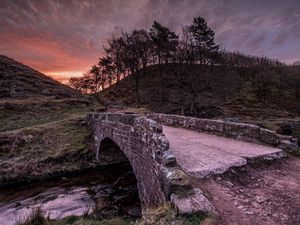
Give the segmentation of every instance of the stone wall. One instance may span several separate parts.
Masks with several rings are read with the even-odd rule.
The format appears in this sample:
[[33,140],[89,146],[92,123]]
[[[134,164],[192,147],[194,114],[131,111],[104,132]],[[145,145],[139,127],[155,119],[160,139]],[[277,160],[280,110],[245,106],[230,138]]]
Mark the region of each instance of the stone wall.
[[181,127],[201,132],[204,132],[227,137],[233,138],[239,140],[269,145],[280,148],[288,152],[299,152],[298,141],[297,139],[290,136],[279,135],[272,131],[258,126],[244,123],[229,122],[221,120],[215,120],[198,118],[182,116],[167,114],[151,114],[146,116],[162,124],[170,126]]
[[[169,200],[171,195],[175,195],[180,198],[186,198],[190,196],[195,199],[195,193],[187,176],[179,167],[174,156],[169,150],[169,143],[163,133],[162,126],[153,120],[145,117],[134,114],[108,113],[89,113],[86,118],[88,125],[91,130],[93,141],[92,147],[98,160],[105,160],[105,157],[101,157],[101,143],[105,142],[109,139],[118,145],[119,149],[123,152],[130,163],[136,176],[138,184],[139,194],[143,209],[151,208],[160,205]],[[102,162],[101,163],[106,164],[109,162]],[[189,211],[195,211],[194,208]],[[198,209],[202,209],[198,205]]]

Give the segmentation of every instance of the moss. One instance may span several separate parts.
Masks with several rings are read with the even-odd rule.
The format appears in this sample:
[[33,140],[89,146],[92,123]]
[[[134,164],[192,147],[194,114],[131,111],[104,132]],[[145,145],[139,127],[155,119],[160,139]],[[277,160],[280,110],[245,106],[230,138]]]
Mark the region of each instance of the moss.
[[184,216],[180,216],[178,219],[178,224],[187,225],[195,225],[208,224],[213,224],[214,218],[211,216],[203,214],[194,214],[196,215]]

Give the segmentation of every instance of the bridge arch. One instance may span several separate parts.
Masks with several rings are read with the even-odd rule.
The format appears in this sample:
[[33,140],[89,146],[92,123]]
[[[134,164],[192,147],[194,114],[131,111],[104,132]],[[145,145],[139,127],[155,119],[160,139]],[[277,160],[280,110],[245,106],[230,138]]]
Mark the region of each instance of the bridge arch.
[[87,119],[88,123],[93,135],[93,149],[100,164],[105,165],[116,163],[128,160],[136,177],[139,195],[141,202],[142,208],[154,207],[162,204],[166,201],[167,197],[164,191],[164,182],[162,170],[162,159],[163,153],[167,151],[169,146],[168,141],[162,132],[162,126],[151,120],[144,117],[138,117],[137,115],[123,114],[113,114],[88,114]]
[[174,156],[169,150],[169,142],[163,133],[162,125],[144,116],[140,116],[136,114],[108,113],[88,113],[86,119],[89,128],[91,132],[92,142],[91,146],[97,158],[102,165],[106,165],[125,161],[129,161],[137,180],[137,184],[143,215],[147,210],[163,204],[167,201],[171,200],[176,209],[181,203],[177,200],[183,198],[183,202],[193,202],[191,205],[191,212],[196,213],[199,202],[191,200],[197,194],[194,190],[187,176],[178,165]]

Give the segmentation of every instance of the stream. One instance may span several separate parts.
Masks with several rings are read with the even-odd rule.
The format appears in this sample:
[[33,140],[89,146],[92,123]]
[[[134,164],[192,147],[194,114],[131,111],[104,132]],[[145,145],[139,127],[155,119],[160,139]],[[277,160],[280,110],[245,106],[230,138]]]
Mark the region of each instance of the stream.
[[25,219],[31,212],[35,208],[40,207],[46,217],[53,219],[59,219],[70,216],[80,216],[91,213],[99,219],[106,218],[110,218],[115,216],[134,217],[141,217],[141,210],[135,176],[129,164],[124,163],[111,166],[107,166],[81,172],[75,175],[66,176],[45,181],[35,181],[35,182],[4,187],[0,187],[0,225],[13,225]]

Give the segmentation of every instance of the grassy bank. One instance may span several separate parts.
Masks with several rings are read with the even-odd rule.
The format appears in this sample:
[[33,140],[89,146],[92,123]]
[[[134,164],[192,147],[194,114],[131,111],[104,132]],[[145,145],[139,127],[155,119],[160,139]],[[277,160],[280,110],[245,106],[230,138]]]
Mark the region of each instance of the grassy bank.
[[18,129],[41,124],[48,123],[52,121],[64,119],[76,115],[84,115],[88,111],[92,111],[97,109],[101,106],[97,103],[93,101],[89,101],[86,99],[76,99],[70,98],[62,99],[58,99],[42,97],[42,98],[14,99],[0,99],[0,132]]
[[76,171],[89,167],[97,165],[92,153],[90,153],[86,142],[89,135],[87,128],[83,123],[84,119],[83,117],[78,116],[70,118],[22,129],[16,131],[4,132],[0,133],[0,175],[2,184],[27,180],[34,179],[39,177],[50,176],[54,174],[65,173]]

